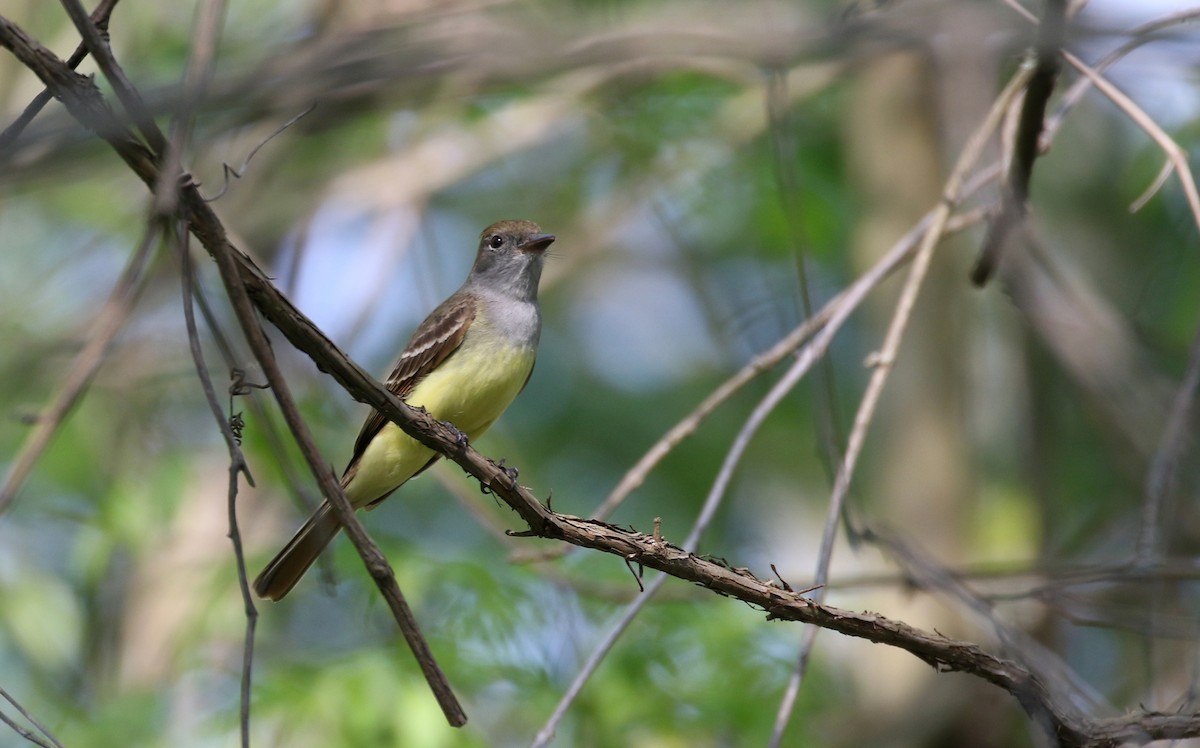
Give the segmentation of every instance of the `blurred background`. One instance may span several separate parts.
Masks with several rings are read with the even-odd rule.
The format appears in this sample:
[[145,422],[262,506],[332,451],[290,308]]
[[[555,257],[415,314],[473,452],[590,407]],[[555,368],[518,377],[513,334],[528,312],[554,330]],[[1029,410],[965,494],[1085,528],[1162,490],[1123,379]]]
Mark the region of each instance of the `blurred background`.
[[[382,377],[417,322],[466,277],[480,229],[499,218],[529,218],[556,235],[541,288],[545,329],[530,386],[477,448],[520,469],[520,480],[559,511],[587,517],[645,451],[722,382],[801,322],[845,288],[936,205],[950,167],[1031,44],[1033,26],[1005,2],[486,2],[229,0],[210,86],[184,161],[241,249],[253,254],[293,302],[359,363]],[[1186,414],[1179,458],[1148,525],[1145,495],[1200,318],[1200,240],[1177,176],[1131,213],[1164,164],[1163,150],[1108,99],[1090,90],[1066,113],[1034,175],[1032,241],[982,290],[966,280],[983,234],[978,224],[939,247],[850,492],[854,517],[924,559],[917,565],[894,544],[838,541],[827,601],[973,642],[1038,667],[1092,715],[1195,709],[1200,686],[1196,413]],[[245,621],[226,519],[227,454],[187,351],[177,250],[155,245],[129,315],[91,383],[0,520],[0,683],[67,746],[234,746]],[[638,586],[621,559],[584,551],[532,562],[551,542],[503,535],[523,524],[453,465],[443,463],[363,519],[389,559],[471,721],[449,729],[351,544],[341,539],[285,602],[261,604],[254,660],[252,733],[255,746],[526,746]],[[149,193],[111,151],[52,103],[0,158],[0,467],[5,473],[61,386],[144,232]],[[622,636],[559,726],[556,746],[765,746],[803,630],[673,579]],[[841,448],[901,287],[896,277],[874,292],[835,340],[828,359],[773,411],[743,459],[699,550],[768,579],[771,563],[797,589],[813,578],[832,483],[829,456]],[[827,632],[818,637],[784,746],[1028,746],[1042,739],[1011,696],[966,674],[940,674],[906,653]],[[738,430],[784,369],[758,376],[678,446],[613,515],[613,522],[683,541]],[[255,487],[241,490],[237,507],[252,576],[292,532],[317,494],[267,392],[236,399]],[[1197,28],[1184,24],[1164,28],[1107,73],[1194,159],[1200,136]],[[122,1],[109,26],[117,60],[165,123],[178,108],[197,4]],[[277,335],[275,348],[329,463],[343,467],[366,410]],[[1127,42],[1127,30],[1189,4],[1094,0],[1071,21],[1068,48],[1091,63]],[[0,0],[0,12],[65,58],[79,39],[58,3]],[[264,381],[243,344],[210,259],[193,246],[200,286],[248,381]],[[8,53],[0,54],[0,119],[6,127],[42,88]],[[203,350],[222,399],[231,368],[202,320]],[[1065,67],[1050,112],[1079,74]],[[966,207],[993,205],[992,181]],[[0,727],[0,746],[27,744]],[[1002,154],[995,138],[979,169]]]

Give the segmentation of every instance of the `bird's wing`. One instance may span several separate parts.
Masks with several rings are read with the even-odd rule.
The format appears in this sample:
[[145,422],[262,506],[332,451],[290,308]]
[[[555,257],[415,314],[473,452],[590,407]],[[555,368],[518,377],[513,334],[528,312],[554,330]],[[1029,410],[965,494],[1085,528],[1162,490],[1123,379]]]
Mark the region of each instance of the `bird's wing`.
[[[394,368],[385,383],[387,389],[403,401],[421,381],[459,347],[476,316],[476,302],[470,295],[456,294],[444,302],[422,322],[398,359]],[[358,462],[371,441],[389,421],[376,410],[372,410],[364,423],[355,443],[353,454],[342,478],[343,487],[348,484],[357,470]]]

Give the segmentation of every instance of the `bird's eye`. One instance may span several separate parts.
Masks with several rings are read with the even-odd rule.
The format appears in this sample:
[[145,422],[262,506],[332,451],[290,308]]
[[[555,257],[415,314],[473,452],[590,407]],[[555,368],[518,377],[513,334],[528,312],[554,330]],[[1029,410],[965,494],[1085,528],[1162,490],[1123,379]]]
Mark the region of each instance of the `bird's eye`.
[[488,241],[488,245],[493,249],[499,249],[503,244],[504,240],[502,236],[498,234],[491,237]]

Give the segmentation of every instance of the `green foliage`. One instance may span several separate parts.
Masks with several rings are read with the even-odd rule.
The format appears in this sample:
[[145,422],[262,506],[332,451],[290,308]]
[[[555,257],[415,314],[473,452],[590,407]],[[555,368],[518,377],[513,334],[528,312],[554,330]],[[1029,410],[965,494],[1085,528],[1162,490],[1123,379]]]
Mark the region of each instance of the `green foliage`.
[[[303,309],[350,330],[336,342],[400,346],[411,330],[385,312],[430,296],[445,267],[465,267],[477,229],[498,217],[531,217],[559,236],[542,285],[544,326],[539,363],[528,388],[478,448],[520,469],[520,480],[562,512],[588,516],[646,451],[720,384],[802,321],[798,267],[804,262],[819,307],[916,221],[901,208],[880,238],[863,229],[892,207],[865,206],[849,123],[864,115],[853,94],[880,52],[835,35],[847,48],[808,63],[774,35],[790,28],[818,29],[829,2],[779,7],[663,6],[636,0],[469,7],[391,16],[372,3],[254,2],[229,5],[211,95],[200,108],[184,163],[210,196],[220,191],[223,162],[236,166],[275,129],[316,101],[317,109],[266,145],[216,206],[232,236],[287,288],[292,264],[316,278]],[[0,523],[0,683],[29,704],[68,747],[235,745],[244,614],[225,522],[227,453],[194,374],[179,310],[178,249],[163,247],[125,330]],[[525,529],[514,514],[443,464],[363,519],[386,553],[471,721],[459,732],[448,728],[358,557],[343,538],[284,603],[259,603],[251,705],[254,746],[528,746],[590,654],[638,591],[624,560],[580,549],[553,561],[516,561],[555,544],[496,532]],[[950,569],[1032,569],[1083,560],[1122,561],[1129,556],[1150,453],[1042,338],[1015,295],[966,289],[963,253],[944,248],[933,262],[949,281],[922,296],[934,313],[915,319],[871,433],[849,498],[854,517],[901,531]],[[0,466],[7,469],[67,372],[143,228],[150,197],[128,170],[52,107],[0,169]],[[1125,210],[1157,173],[1163,156],[1108,108],[1083,106],[1034,171],[1034,216],[1055,274],[1107,302],[1157,379],[1122,383],[1160,396],[1183,374],[1197,319],[1196,227],[1174,179],[1135,216]],[[559,725],[555,745],[588,748],[765,745],[803,633],[736,602],[672,579],[625,632]],[[833,399],[841,448],[894,306],[894,281],[852,317],[831,348],[835,393],[806,380],[761,424],[698,550],[802,586],[812,577],[830,489],[820,426]],[[823,633],[806,672],[784,745],[933,745],[975,708],[921,663],[880,664],[879,647]],[[795,360],[788,357],[726,401],[666,456],[609,521],[682,543],[747,417]],[[301,517],[293,493],[317,493],[267,391],[235,401],[246,417],[243,445],[257,488],[242,485],[238,508],[251,578]],[[918,607],[932,595],[870,548],[837,546],[829,592],[833,600],[989,644],[994,628]],[[116,53],[154,107],[171,100],[192,45],[192,6],[121,3],[112,24]],[[1012,614],[1112,699],[1138,703],[1141,670],[1145,638],[1085,633],[1068,624],[1070,604]],[[274,345],[326,461],[341,469],[363,412],[278,336]],[[223,408],[231,367],[258,382],[210,261],[193,246],[203,287],[235,358],[227,362],[202,317],[202,346]],[[765,82],[780,64],[813,86],[795,90],[775,133],[767,123]],[[1195,509],[1175,504],[1164,547],[1195,553]],[[991,746],[1024,740],[1020,707],[998,697]],[[26,26],[40,35],[65,34],[56,4],[28,5]],[[923,115],[976,122],[981,114],[949,98],[924,102]],[[12,66],[21,80],[16,93],[0,85],[5,123],[34,89],[32,75]],[[952,156],[961,145],[934,131],[929,152]],[[904,124],[881,120],[873,136],[890,144]],[[680,32],[653,27],[659,14],[679,16]],[[350,257],[358,285],[337,286]],[[1182,473],[1180,496],[1194,489],[1196,471]],[[911,445],[935,454],[913,468]],[[1181,142],[1195,143],[1195,123],[1178,128]],[[931,498],[949,484],[957,494],[940,505]]]

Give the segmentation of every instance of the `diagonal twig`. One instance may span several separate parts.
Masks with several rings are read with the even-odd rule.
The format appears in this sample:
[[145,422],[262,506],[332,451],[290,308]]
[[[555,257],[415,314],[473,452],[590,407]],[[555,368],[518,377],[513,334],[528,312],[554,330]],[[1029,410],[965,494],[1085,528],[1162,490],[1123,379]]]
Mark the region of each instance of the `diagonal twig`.
[[1064,51],[1063,55],[1067,62],[1088,78],[1095,87],[1108,98],[1136,124],[1147,133],[1164,152],[1172,165],[1182,185],[1186,201],[1197,229],[1200,230],[1200,195],[1189,167],[1187,154],[1179,144],[1170,136],[1138,105],[1114,85],[1073,54]]
[[[13,145],[20,136],[37,115],[53,97],[49,89],[45,89],[36,95],[30,103],[14,121],[0,133],[0,152]],[[119,0],[102,0],[90,16],[91,20],[102,33],[106,32],[110,16]],[[87,47],[81,42],[66,61],[67,66],[74,70],[87,57]]]
[[[844,515],[844,503],[867,433],[905,333],[910,316],[936,248],[943,236],[953,208],[961,199],[968,172],[973,168],[1017,93],[1026,86],[1034,69],[1025,66],[1013,76],[960,154],[943,188],[942,201],[932,211],[880,350],[872,359],[873,370],[859,405],[832,491],[824,525],[814,584],[821,586],[813,596],[819,601],[823,599],[839,521]],[[771,745],[779,745],[795,704],[815,637],[814,632],[806,635],[779,709],[773,731]]]
[[[798,352],[796,360],[782,378],[771,389],[743,424],[726,455],[698,516],[683,544],[684,550],[693,551],[720,504],[733,475],[752,439],[768,416],[823,356],[842,325],[873,289],[912,253],[928,224],[925,220],[894,245],[872,268],[772,350],[782,350],[778,357],[786,356],[798,343],[785,347],[780,346],[804,331],[819,329],[819,334]],[[655,579],[629,605],[596,646],[544,725],[539,731],[532,745],[536,748],[547,745],[554,736],[557,726],[586,683],[632,621],[658,592],[669,577],[664,574]],[[982,212],[956,222],[950,229],[957,231],[982,219]],[[725,389],[753,369],[749,366],[717,390]],[[715,392],[705,402],[713,399]]]
[[46,727],[35,718],[13,697],[4,689],[0,687],[0,696],[15,708],[21,716],[31,724],[41,735],[31,732],[19,724],[2,711],[0,711],[0,719],[23,738],[43,748],[63,748],[63,746]]
[[107,357],[112,341],[125,325],[146,279],[146,273],[157,233],[149,222],[140,242],[96,317],[87,335],[87,341],[72,362],[66,377],[49,406],[39,413],[35,426],[26,438],[19,453],[15,456],[0,488],[0,515],[8,509],[35,465],[75,405],[86,391],[96,373]]
[[107,39],[89,17],[79,0],[59,0],[81,36],[83,43],[109,82],[122,105],[128,113],[152,150],[161,156],[166,150],[166,140],[154,121],[148,109],[114,57]]
[[[321,456],[297,407],[255,311],[232,247],[223,242],[215,248],[214,259],[245,336],[268,381],[286,422],[314,476],[348,536],[352,539],[367,569],[389,606],[406,641],[449,723],[457,727],[466,724],[466,716],[432,654],[411,610],[396,582],[394,572],[377,546],[370,538],[341,489],[337,480]],[[192,200],[199,197],[193,188],[189,188]]]

